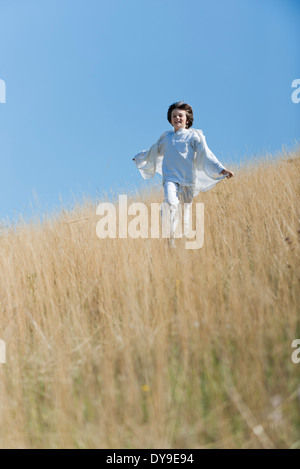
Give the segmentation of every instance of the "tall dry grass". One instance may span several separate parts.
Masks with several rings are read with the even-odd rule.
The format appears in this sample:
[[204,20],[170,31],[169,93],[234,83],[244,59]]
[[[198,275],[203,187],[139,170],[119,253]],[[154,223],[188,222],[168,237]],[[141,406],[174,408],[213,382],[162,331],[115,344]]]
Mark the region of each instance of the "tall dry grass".
[[[96,203],[91,203],[32,224],[20,223],[13,227],[1,226],[0,245],[0,339],[5,340],[7,349],[7,364],[0,364],[0,447],[8,448],[300,448],[300,365],[292,362],[292,340],[300,338],[299,303],[299,152],[236,168],[235,178],[223,181],[210,191],[199,195],[194,202],[205,202],[205,239],[203,249],[185,250],[183,244],[174,250],[167,249],[166,240],[98,239],[96,235]],[[138,195],[135,200],[162,201],[162,192]]]

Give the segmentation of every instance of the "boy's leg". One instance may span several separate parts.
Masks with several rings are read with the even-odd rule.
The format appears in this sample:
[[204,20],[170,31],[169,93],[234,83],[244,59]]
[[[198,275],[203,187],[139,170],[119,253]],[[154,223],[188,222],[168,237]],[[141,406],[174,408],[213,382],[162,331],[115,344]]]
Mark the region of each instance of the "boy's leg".
[[183,205],[183,228],[184,236],[188,236],[189,232],[191,231],[190,226],[190,211],[192,203],[193,197],[193,187],[189,186],[181,186],[180,189],[180,199]]
[[170,235],[171,239],[175,239],[175,233],[178,222],[178,211],[179,201],[178,192],[179,184],[167,180],[164,184],[164,202],[167,203],[170,211]]

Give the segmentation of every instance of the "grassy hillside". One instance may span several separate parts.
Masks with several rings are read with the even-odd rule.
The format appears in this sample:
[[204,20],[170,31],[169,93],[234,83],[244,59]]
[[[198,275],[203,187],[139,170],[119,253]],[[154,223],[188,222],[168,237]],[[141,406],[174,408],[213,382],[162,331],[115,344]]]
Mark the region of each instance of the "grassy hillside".
[[[299,256],[300,252],[299,199],[300,153],[295,152],[278,158],[237,168],[233,179],[223,181],[210,191],[201,194],[194,200],[205,204],[205,244],[200,250],[185,250],[183,242],[171,251],[163,239],[98,239],[96,235],[96,204],[90,203],[35,224],[19,224],[13,228],[0,227],[0,338],[7,343],[7,364],[0,364],[0,448],[300,448],[300,365],[292,362],[292,341],[300,337]],[[162,202],[162,192],[138,195],[135,201]]]

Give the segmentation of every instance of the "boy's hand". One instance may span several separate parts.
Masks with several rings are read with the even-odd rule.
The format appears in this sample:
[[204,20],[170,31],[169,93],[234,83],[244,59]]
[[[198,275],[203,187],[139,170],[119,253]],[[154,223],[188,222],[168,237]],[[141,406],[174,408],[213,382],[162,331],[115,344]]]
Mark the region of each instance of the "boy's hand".
[[232,177],[234,177],[234,173],[232,171],[228,170],[222,170],[220,174],[227,175],[227,178],[230,179]]

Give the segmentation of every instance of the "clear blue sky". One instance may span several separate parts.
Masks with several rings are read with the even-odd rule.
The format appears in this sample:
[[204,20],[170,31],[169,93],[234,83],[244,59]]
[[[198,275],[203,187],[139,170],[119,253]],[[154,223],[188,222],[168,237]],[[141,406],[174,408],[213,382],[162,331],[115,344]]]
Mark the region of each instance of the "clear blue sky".
[[70,204],[75,199],[80,201],[84,194],[97,198],[104,191],[125,193],[125,188],[131,188],[143,182],[131,159],[138,151],[148,148],[166,130],[171,129],[166,117],[168,106],[175,101],[184,100],[194,106],[194,127],[203,129],[209,146],[221,162],[230,169],[230,163],[257,154],[280,151],[283,145],[292,147],[299,138],[300,104],[294,104],[291,99],[293,79],[300,78],[300,0],[131,0],[0,0],[0,78],[6,82],[6,104],[0,104],[0,219],[30,213],[31,209],[51,211],[61,203]]

